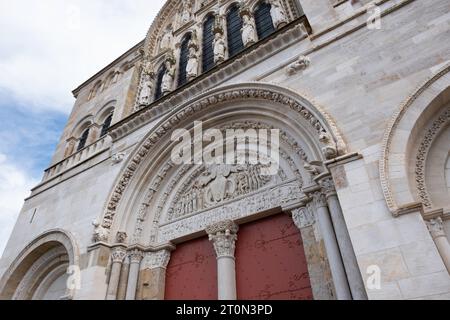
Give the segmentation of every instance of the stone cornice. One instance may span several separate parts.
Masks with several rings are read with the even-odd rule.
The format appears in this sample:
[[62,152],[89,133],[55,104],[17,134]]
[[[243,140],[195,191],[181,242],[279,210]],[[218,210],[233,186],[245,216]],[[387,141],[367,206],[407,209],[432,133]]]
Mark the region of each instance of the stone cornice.
[[[142,48],[144,44],[144,39],[137,44],[135,45],[123,54],[91,77],[80,85],[75,89],[71,92],[76,99],[81,90],[99,77],[104,75],[107,71],[113,67],[122,60],[133,53],[133,52],[137,52],[140,48]],[[141,57],[139,56],[138,56],[131,62],[135,62],[136,58]]]

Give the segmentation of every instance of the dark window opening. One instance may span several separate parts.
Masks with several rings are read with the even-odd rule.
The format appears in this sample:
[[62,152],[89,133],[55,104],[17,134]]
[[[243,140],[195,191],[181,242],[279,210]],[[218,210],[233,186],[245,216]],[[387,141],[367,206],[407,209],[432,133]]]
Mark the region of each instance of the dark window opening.
[[240,16],[239,9],[237,5],[233,5],[229,11],[227,15],[227,30],[228,44],[229,56],[230,58],[241,52],[244,48],[241,31],[242,27],[242,20]]
[[87,140],[89,136],[90,129],[86,129],[83,133],[79,141],[78,147],[77,148],[77,152],[86,147]]
[[105,120],[102,126],[101,134],[100,137],[104,137],[107,133],[111,125],[113,116],[111,113]]
[[203,72],[207,72],[214,67],[214,57],[213,42],[214,38],[213,29],[215,18],[213,15],[210,15],[204,23],[203,28],[203,39],[202,48],[203,54],[202,61],[203,59],[202,66]]
[[184,38],[181,44],[180,59],[179,65],[179,69],[178,86],[181,86],[187,82],[187,74],[186,70],[188,62],[189,48],[188,46],[191,39],[191,34],[187,34]]
[[261,2],[258,6],[254,13],[255,20],[258,37],[260,40],[265,38],[275,32],[275,28],[273,22],[270,11],[271,9],[271,5],[265,2]]
[[166,72],[166,68],[164,64],[160,67],[160,68],[157,75],[156,87],[155,94],[155,101],[161,98],[163,93],[162,92],[162,80]]

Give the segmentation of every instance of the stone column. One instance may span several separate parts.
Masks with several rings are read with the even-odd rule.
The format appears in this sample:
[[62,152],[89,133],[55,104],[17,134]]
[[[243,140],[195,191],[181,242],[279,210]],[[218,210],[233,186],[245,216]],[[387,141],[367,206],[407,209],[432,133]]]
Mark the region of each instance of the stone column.
[[444,229],[442,218],[438,217],[430,220],[427,223],[428,228],[435,243],[439,253],[450,275],[450,244],[446,236]]
[[217,257],[218,291],[218,300],[237,300],[236,280],[235,259],[235,243],[237,239],[238,226],[232,221],[225,221],[212,225],[205,229],[209,236],[210,241],[213,242],[214,247]]
[[138,299],[147,300],[164,300],[165,296],[165,290],[166,270],[170,260],[171,254],[169,250],[165,249],[159,251],[146,253],[143,262],[142,260],[141,275],[139,281]]
[[106,300],[116,300],[117,298],[118,287],[120,278],[122,265],[123,261],[126,256],[126,252],[125,248],[121,247],[117,247],[112,250],[111,256],[112,258],[112,265],[110,278],[108,287]]
[[332,275],[338,301],[339,300],[351,300],[352,296],[350,290],[341,255],[332,223],[327,205],[326,195],[320,191],[317,191],[312,194],[313,203],[317,216],[321,232],[323,236],[325,247],[329,261]]
[[126,300],[135,300],[136,296],[137,286],[139,277],[140,267],[141,262],[143,258],[143,253],[139,250],[134,250],[129,254],[130,260],[130,265],[128,277],[128,281],[126,295]]
[[119,283],[117,296],[117,300],[125,300],[127,288],[128,277],[129,273],[130,261],[129,257],[126,257],[122,263],[121,274]]
[[329,174],[319,179],[319,183],[325,193],[333,225],[346,273],[353,299],[354,300],[366,300],[368,299],[363,280],[358,264],[345,219],[339,201],[333,179]]

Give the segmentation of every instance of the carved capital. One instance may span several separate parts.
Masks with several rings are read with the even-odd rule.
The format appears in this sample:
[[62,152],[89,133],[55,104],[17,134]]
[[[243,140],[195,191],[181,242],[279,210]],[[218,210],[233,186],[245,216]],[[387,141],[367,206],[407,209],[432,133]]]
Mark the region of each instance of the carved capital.
[[235,252],[235,243],[237,240],[237,233],[239,229],[238,225],[232,221],[228,220],[210,226],[206,228],[206,232],[209,234],[209,238],[212,243],[213,241],[214,248],[216,252],[217,258],[226,257],[230,257],[234,258]]
[[306,228],[311,226],[314,225],[315,221],[315,216],[313,211],[308,208],[307,206],[292,210],[292,217],[294,222],[296,226],[300,229]]
[[151,252],[146,254],[144,260],[144,265],[146,269],[166,269],[169,263],[171,255],[171,252],[168,250],[161,250],[157,252]]
[[126,242],[127,238],[128,237],[126,232],[118,232],[116,235],[116,243],[118,243],[122,244]]
[[133,264],[140,264],[143,258],[143,253],[139,250],[134,250],[129,253],[130,263]]
[[327,200],[326,195],[324,192],[320,191],[316,191],[310,195],[312,199],[312,205],[316,208],[314,209],[318,209],[322,207],[327,207]]
[[334,182],[331,176],[328,176],[320,180],[319,181],[319,185],[321,186],[322,190],[326,195],[328,197],[335,195],[336,195],[336,190]]
[[123,263],[123,261],[126,256],[126,251],[125,249],[121,247],[118,247],[113,249],[111,254],[112,262],[115,263]]
[[444,228],[443,221],[441,217],[437,217],[439,218],[432,219],[428,221],[427,222],[427,226],[433,238],[434,239],[442,237],[446,237],[445,231]]

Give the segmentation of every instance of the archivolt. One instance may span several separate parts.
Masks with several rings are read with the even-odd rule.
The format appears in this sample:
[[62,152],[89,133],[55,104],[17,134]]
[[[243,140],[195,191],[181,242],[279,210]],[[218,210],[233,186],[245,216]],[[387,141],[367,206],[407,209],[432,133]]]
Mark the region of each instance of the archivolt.
[[413,192],[411,192],[408,179],[408,170],[406,162],[408,155],[408,144],[411,134],[422,116],[427,112],[433,114],[427,111],[431,104],[443,94],[446,89],[450,87],[450,78],[448,74],[450,71],[450,64],[448,64],[432,77],[419,86],[417,90],[406,99],[392,118],[385,133],[379,170],[383,193],[388,206],[393,215],[397,216],[401,214],[405,208],[415,200]]
[[191,119],[195,120],[196,115],[214,108],[225,103],[256,101],[266,102],[272,104],[274,108],[284,108],[296,113],[310,132],[314,137],[314,144],[323,150],[325,160],[345,154],[346,148],[344,141],[332,119],[323,109],[301,95],[289,89],[283,88],[273,84],[261,83],[242,83],[213,89],[182,104],[176,108],[168,115],[164,117],[146,137],[129,160],[113,190],[105,209],[102,226],[106,230],[111,230],[119,204],[130,183],[143,162],[149,155],[153,156],[156,149],[164,138],[170,137],[171,132],[180,126],[182,122]]

